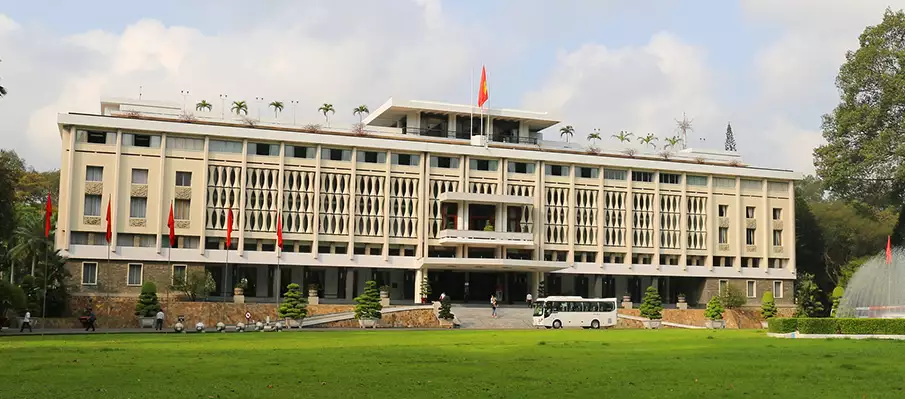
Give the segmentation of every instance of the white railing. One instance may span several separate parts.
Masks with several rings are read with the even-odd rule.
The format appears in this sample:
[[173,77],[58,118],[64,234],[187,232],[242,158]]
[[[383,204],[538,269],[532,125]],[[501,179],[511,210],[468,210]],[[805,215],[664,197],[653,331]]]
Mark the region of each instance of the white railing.
[[511,246],[515,245],[522,246],[534,246],[534,238],[532,233],[510,232],[485,231],[471,230],[443,230],[439,232],[438,237],[441,243],[478,244],[483,243],[497,245],[506,245]]

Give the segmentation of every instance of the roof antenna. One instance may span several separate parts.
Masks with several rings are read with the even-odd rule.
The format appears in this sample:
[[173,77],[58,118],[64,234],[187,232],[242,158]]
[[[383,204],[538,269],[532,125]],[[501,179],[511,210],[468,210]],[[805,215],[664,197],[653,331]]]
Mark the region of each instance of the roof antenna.
[[140,84],[139,89],[139,100],[141,100],[142,96],[142,87]]

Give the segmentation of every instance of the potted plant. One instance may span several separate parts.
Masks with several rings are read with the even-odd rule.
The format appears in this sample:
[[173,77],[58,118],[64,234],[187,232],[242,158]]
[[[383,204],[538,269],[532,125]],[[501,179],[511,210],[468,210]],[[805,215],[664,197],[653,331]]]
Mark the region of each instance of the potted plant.
[[640,315],[648,319],[649,320],[641,321],[645,328],[652,329],[657,329],[661,327],[662,311],[662,301],[657,289],[657,288],[652,285],[647,288],[642,302],[639,308],[640,310]]
[[450,298],[447,296],[440,301],[441,302],[438,315],[438,318],[440,322],[440,326],[443,327],[452,328],[454,325],[454,321],[455,315],[450,311],[451,307]]
[[238,281],[234,287],[234,295],[244,295],[244,290],[247,288],[248,282],[247,278],[243,277]]
[[145,282],[142,286],[138,300],[135,307],[135,314],[139,319],[141,328],[153,328],[156,315],[161,309],[156,292],[156,285],[151,282]]
[[717,329],[725,328],[725,320],[723,320],[723,315],[724,309],[718,296],[714,296],[709,300],[704,314],[707,320],[705,323],[706,328]]
[[774,296],[771,291],[765,291],[762,298],[762,304],[760,313],[764,320],[761,323],[763,329],[768,328],[768,320],[776,316],[777,310],[775,305]]
[[372,280],[368,280],[365,285],[364,292],[359,296],[355,298],[356,304],[354,311],[354,316],[359,322],[361,328],[371,328],[375,327],[377,322],[381,317],[381,312],[382,308],[376,282]]
[[543,298],[546,296],[545,287],[545,281],[540,281],[538,284],[538,298]]
[[319,305],[319,288],[318,284],[308,284],[308,303],[314,305]]
[[429,283],[428,277],[425,275],[422,280],[421,285],[421,303],[423,304],[427,303],[428,298],[431,293],[431,287]]
[[286,326],[291,326],[289,322],[291,320],[295,321],[301,329],[303,319],[307,316],[307,301],[302,295],[300,285],[295,283],[292,283],[287,286],[287,292],[283,295],[283,299],[278,310],[278,316],[282,319],[286,319]]
[[680,293],[677,295],[677,299],[678,303],[686,303],[686,296],[684,293]]
[[688,308],[688,305],[686,299],[686,295],[683,293],[679,293],[677,296],[677,308],[680,309],[684,310]]
[[389,298],[389,293],[391,288],[390,285],[382,285],[379,290],[379,294],[381,299]]
[[495,229],[492,223],[488,222],[484,227],[483,231],[490,232],[495,231]]

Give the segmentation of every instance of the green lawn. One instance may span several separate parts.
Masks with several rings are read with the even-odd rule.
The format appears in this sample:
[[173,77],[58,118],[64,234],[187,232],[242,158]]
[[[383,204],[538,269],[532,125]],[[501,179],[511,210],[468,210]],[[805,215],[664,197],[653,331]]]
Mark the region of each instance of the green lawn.
[[778,397],[851,398],[904,397],[905,343],[886,341],[822,340],[792,340],[767,338],[763,332],[745,331],[636,330],[426,331],[389,330],[361,332],[352,331],[165,335],[96,335],[61,337],[0,337],[0,398],[85,397],[133,398],[335,397],[340,398],[547,397],[740,397],[755,398]]

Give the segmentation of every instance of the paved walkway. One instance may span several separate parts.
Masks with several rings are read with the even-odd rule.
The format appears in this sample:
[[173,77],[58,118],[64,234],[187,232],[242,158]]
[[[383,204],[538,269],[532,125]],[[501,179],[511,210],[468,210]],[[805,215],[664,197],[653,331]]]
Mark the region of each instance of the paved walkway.
[[470,305],[457,305],[455,304],[451,306],[451,311],[457,318],[463,329],[531,329],[535,328],[532,324],[532,316],[533,310],[527,306],[509,305],[500,306],[497,310],[498,318],[491,318],[492,311],[489,305],[484,306]]

